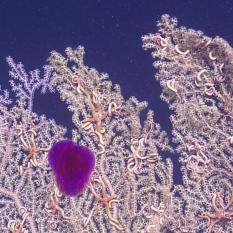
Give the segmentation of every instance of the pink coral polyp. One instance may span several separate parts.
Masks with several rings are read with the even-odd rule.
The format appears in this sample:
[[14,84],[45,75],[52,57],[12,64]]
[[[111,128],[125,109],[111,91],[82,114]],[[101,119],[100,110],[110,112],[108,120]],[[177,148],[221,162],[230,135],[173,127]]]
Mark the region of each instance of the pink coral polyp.
[[49,162],[54,174],[59,189],[64,195],[74,196],[82,192],[86,186],[90,178],[91,172],[93,171],[95,164],[95,157],[93,153],[87,148],[79,145],[69,140],[62,140],[53,145],[53,146],[49,152],[48,157]]

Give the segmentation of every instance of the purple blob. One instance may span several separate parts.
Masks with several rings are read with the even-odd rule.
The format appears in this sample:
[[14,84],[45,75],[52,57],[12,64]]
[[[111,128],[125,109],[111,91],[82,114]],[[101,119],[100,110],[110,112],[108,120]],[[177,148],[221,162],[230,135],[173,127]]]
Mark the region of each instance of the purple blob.
[[87,148],[79,145],[69,140],[62,140],[53,145],[49,152],[48,157],[49,163],[54,173],[59,190],[63,193],[70,196],[74,196],[82,192],[87,184],[89,180],[92,171],[93,171],[95,164],[95,157],[93,153]]

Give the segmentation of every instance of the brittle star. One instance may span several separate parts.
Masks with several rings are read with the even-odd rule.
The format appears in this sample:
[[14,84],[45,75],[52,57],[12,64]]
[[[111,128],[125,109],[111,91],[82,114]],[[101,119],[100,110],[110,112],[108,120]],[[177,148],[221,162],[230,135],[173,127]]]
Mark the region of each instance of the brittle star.
[[[224,207],[224,202],[219,192],[218,192],[214,194],[212,201],[212,208],[214,209],[215,213],[203,213],[205,214],[199,217],[207,219],[208,223],[207,222],[208,231],[211,232],[214,226],[220,222],[222,220],[232,220],[233,218],[233,211],[231,212],[227,211],[231,206],[232,208],[233,200],[233,191],[230,199],[228,204]],[[219,202],[219,206],[220,204],[221,208],[218,208],[216,203],[218,198]]]
[[[103,110],[103,104],[101,103],[103,99],[103,97],[98,94],[97,95],[94,91],[91,99],[91,96],[87,91],[82,88],[82,92],[88,97],[88,104],[91,112],[91,116],[90,117],[86,117],[83,121],[83,127],[86,129],[92,128],[91,136],[92,135],[96,135],[99,139],[99,143],[100,141],[99,147],[101,148],[101,152],[99,154],[105,153],[104,152],[104,146],[103,148],[104,143],[102,134],[105,132],[105,128],[103,128],[102,124],[103,120],[114,115],[116,116],[120,115],[120,111],[121,105],[118,105],[114,102],[109,103],[107,112]],[[93,124],[95,125],[95,129],[93,128]]]
[[23,219],[21,223],[17,220],[13,220],[9,221],[7,226],[8,230],[12,233],[22,233],[26,232],[26,230],[23,226],[27,217],[29,214],[23,207],[21,210]]
[[12,233],[23,233],[25,232],[25,228],[23,228],[23,225],[25,220],[21,221],[23,222],[21,223],[15,220],[11,220],[10,222],[9,220],[8,227],[7,225],[9,231]]
[[55,187],[55,189],[50,195],[50,202],[48,202],[45,204],[45,208],[44,211],[49,215],[54,214],[58,212],[59,212],[64,219],[70,219],[68,220],[72,219],[72,218],[65,215],[64,211],[59,205],[59,197],[61,197],[61,195],[57,187]]
[[[88,100],[88,104],[90,108],[92,116],[93,117],[88,117],[82,121],[84,122],[82,123],[95,123],[96,125],[96,129],[95,131],[101,134],[102,133],[104,132],[104,129],[102,129],[102,120],[103,120],[108,116],[108,112],[103,111],[103,107],[101,103],[102,96],[99,95],[94,92],[92,94],[82,86],[84,86],[84,84],[83,80],[79,79],[79,78],[75,76],[73,77],[72,78],[72,82],[76,84],[77,83],[78,85],[77,90],[79,94],[83,93],[87,96]],[[88,125],[89,124],[84,124],[84,127],[87,127]],[[97,106],[94,105],[96,104]]]
[[109,223],[117,229],[119,230],[123,230],[123,229],[122,225],[121,227],[119,221],[111,215],[110,208],[112,207],[112,203],[119,203],[119,200],[116,200],[116,197],[114,196],[107,197],[107,193],[106,186],[100,175],[99,177],[94,179],[93,181],[98,183],[101,184],[102,192],[102,197],[96,193],[92,184],[92,183],[90,184],[91,192],[100,203],[97,206],[93,207],[89,215],[85,220],[84,222],[84,226],[87,226],[91,218],[95,211],[96,211],[102,207],[105,206],[105,208],[109,221]]
[[103,106],[101,102],[102,98],[97,94],[94,91],[93,93],[93,97],[92,99],[88,93],[86,93],[86,94],[88,98],[88,104],[90,108],[92,116],[85,119],[82,121],[85,123],[89,122],[90,123],[95,123],[96,127],[96,131],[101,134],[105,132],[105,130],[106,129],[102,128],[102,121],[108,116],[117,115],[121,114],[119,112],[119,108],[122,106],[116,106],[118,105],[114,102],[111,102],[108,107],[108,111],[104,111],[103,108]]
[[[28,144],[25,140],[23,136],[23,131],[21,128],[20,131],[18,135],[20,136],[20,140],[22,144],[24,147],[24,149],[28,151],[31,158],[30,161],[31,164],[36,167],[37,166],[39,165],[36,159],[36,155],[37,153],[42,151],[46,152],[49,150],[49,146],[48,148],[38,148],[35,143],[35,139],[36,133],[33,129],[29,129],[29,131],[27,131],[31,134],[30,137],[30,141],[27,137]],[[22,168],[20,168],[20,172],[22,173]]]
[[153,123],[151,123],[149,127],[150,127],[148,131],[144,136],[139,139],[131,139],[131,147],[130,147],[132,154],[129,155],[127,163],[127,169],[131,172],[136,173],[134,174],[139,174],[139,160],[146,160],[151,163],[158,161],[158,158],[156,153],[151,153],[147,154],[146,152],[144,154],[140,152],[142,152],[145,151],[145,146],[146,144],[147,146],[149,137],[153,129]]

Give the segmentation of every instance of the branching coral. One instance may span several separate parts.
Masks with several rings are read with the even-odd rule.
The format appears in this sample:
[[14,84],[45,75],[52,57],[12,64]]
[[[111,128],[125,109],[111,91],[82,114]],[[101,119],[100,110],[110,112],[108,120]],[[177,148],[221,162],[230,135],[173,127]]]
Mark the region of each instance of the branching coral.
[[[84,60],[84,48],[80,46],[76,49],[67,48],[65,56],[54,51],[48,59],[49,65],[44,67],[44,75],[41,79],[38,69],[27,74],[22,64],[15,64],[12,58],[7,58],[10,68],[10,84],[15,97],[10,94],[8,90],[1,91],[0,96],[0,222],[1,232],[22,233],[56,233],[75,232],[79,233],[96,232],[153,232],[160,233],[233,232],[233,208],[232,204],[233,170],[233,101],[232,97],[233,50],[224,40],[218,37],[212,39],[201,32],[177,26],[177,20],[164,14],[158,24],[158,32],[143,36],[143,48],[153,50],[154,65],[158,70],[156,77],[162,87],[162,98],[173,112],[171,118],[174,149],[169,144],[167,135],[154,120],[153,112],[149,110],[143,123],[141,117],[147,106],[147,102],[140,102],[134,97],[124,100],[119,85],[113,85],[107,75],[85,65]],[[72,141],[93,151],[95,156],[95,167],[85,188],[76,196],[63,195],[48,163],[48,151],[56,142],[66,139],[66,131],[72,131]],[[56,90],[71,112],[74,129],[65,129],[43,115],[39,116],[33,109],[34,93],[41,88],[42,93]],[[173,165],[171,159],[164,159],[162,153],[178,153],[184,184],[174,184]]]

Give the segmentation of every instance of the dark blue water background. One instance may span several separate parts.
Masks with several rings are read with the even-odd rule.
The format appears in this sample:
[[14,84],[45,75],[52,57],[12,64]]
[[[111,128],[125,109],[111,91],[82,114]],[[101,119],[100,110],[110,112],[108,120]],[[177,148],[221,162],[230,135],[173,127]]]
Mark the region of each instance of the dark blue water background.
[[[156,22],[162,14],[166,13],[178,18],[179,24],[197,30],[201,30],[207,35],[212,37],[219,35],[233,45],[233,0],[227,0],[156,0],[62,0],[51,0],[47,1],[35,0],[0,0],[0,82],[3,88],[8,88],[8,67],[5,61],[5,57],[10,55],[17,61],[21,61],[28,70],[42,67],[45,63],[50,51],[55,50],[62,53],[67,46],[75,48],[79,45],[84,45],[86,52],[85,61],[88,66],[94,67],[100,72],[108,72],[112,82],[120,84],[124,97],[136,96],[140,101],[145,100],[149,102],[149,108],[155,110],[155,120],[161,124],[162,128],[170,134],[171,130],[167,105],[161,101],[159,97],[161,92],[160,86],[153,78],[155,71],[152,65],[152,59],[149,53],[144,51],[141,46],[141,35],[156,31]],[[37,96],[34,110],[40,114],[45,113],[48,117],[53,118],[59,123],[71,129],[73,126],[70,113],[64,110],[66,105],[60,103],[58,95],[48,95],[42,96]],[[176,182],[180,182],[179,166],[177,160],[177,155],[173,155],[173,160],[175,167],[174,173]]]

